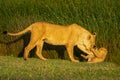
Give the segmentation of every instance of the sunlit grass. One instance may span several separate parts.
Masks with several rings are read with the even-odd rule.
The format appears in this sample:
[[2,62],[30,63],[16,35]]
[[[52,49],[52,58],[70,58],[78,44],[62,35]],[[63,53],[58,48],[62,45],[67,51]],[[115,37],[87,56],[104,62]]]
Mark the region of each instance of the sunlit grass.
[[21,80],[38,80],[36,79],[43,80],[62,80],[81,80],[79,79],[86,80],[99,80],[116,80],[120,79],[120,68],[115,65],[114,63],[106,62],[94,64],[90,64],[83,62],[76,63],[68,61],[69,60],[64,60],[50,59],[46,61],[42,61],[38,59],[34,58],[30,58],[28,61],[24,61],[23,58],[10,57],[0,56],[0,79],[3,80]]

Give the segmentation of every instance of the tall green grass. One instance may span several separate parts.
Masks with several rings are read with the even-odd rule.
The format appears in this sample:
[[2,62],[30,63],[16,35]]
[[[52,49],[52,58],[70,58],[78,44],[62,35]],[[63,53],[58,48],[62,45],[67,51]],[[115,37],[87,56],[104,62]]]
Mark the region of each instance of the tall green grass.
[[[0,0],[0,30],[1,34],[4,30],[7,30],[11,32],[16,32],[22,30],[34,22],[41,21],[49,22],[51,23],[63,25],[68,25],[74,23],[76,23],[82,26],[91,32],[96,32],[97,34],[96,45],[99,47],[105,47],[109,50],[106,61],[112,61],[119,62],[120,60],[119,55],[120,57],[120,41],[119,43],[120,35],[120,8],[119,10],[120,5],[120,1],[118,0],[4,0]],[[2,43],[7,42],[15,40],[19,38],[20,37],[11,37],[0,34],[0,42],[1,40],[0,49],[0,55],[10,55],[17,56],[23,49],[27,44],[29,40],[29,36],[28,38],[27,35],[22,37],[17,41],[10,43],[4,44]],[[46,57],[51,58],[56,58],[57,54],[54,50],[47,50],[45,49],[43,52]],[[52,56],[49,55],[53,53],[56,53]],[[45,46],[45,48],[51,48],[46,46]],[[24,39],[25,41],[26,44],[24,44]]]

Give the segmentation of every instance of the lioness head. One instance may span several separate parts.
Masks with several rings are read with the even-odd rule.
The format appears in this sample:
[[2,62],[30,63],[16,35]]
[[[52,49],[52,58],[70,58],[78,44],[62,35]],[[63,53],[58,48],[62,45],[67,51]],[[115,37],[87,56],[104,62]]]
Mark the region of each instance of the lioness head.
[[88,49],[93,49],[95,45],[96,33],[92,33],[94,34],[88,36],[87,41],[88,41],[87,44],[88,42],[87,46],[90,48]]

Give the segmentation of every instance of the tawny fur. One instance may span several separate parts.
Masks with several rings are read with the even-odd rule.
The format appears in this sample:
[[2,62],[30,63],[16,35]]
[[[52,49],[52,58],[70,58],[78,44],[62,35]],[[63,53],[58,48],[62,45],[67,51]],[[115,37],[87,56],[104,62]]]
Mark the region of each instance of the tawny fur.
[[108,50],[107,52],[107,49],[102,47],[102,48],[99,49],[95,48],[97,49],[92,49],[92,50],[94,54],[94,56],[88,55],[86,56],[82,54],[81,55],[83,58],[88,59],[90,58],[92,60],[87,62],[89,63],[93,63],[102,62],[105,60]]
[[45,60],[47,59],[43,57],[41,51],[42,53],[42,50],[44,42],[45,42],[52,45],[64,45],[66,48],[68,53],[71,60],[71,61],[76,62],[78,62],[78,60],[74,59],[73,53],[73,49],[75,45],[76,46],[84,52],[88,54],[94,55],[93,54],[91,51],[91,50],[95,44],[95,34],[92,34],[88,31],[80,26],[76,24],[74,24],[67,26],[62,26],[48,23],[44,22],[38,22],[34,23],[22,31],[21,31],[17,33],[10,33],[5,31],[4,33],[6,33],[8,35],[12,36],[16,36],[24,34],[29,31],[31,32],[31,36],[30,41],[27,47],[25,47],[24,55],[24,59],[28,59],[28,55],[31,50],[32,49],[36,46],[37,47],[36,54],[40,59]]

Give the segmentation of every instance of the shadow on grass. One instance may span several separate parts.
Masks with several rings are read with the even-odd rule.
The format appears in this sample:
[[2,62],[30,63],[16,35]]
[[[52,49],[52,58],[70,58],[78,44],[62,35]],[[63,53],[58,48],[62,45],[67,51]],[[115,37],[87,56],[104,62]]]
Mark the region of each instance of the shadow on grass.
[[[65,54],[66,49],[65,46],[60,46],[50,45],[46,43],[44,43],[43,50],[44,51],[46,52],[46,56],[47,58],[51,58],[51,52],[49,51],[53,50],[56,51],[58,57],[56,58],[62,59],[66,59],[66,54],[65,56],[66,52]],[[20,40],[22,39],[24,44],[23,43],[23,47],[22,50],[18,53],[18,57],[23,57],[24,52],[24,48],[28,45],[30,39],[30,35],[32,34],[29,33],[27,33],[23,35],[12,41],[6,42],[4,42],[0,41],[1,44],[9,45],[13,43],[15,43]],[[84,53],[75,46],[74,48],[74,52],[75,58],[76,58],[81,61],[86,61],[79,55],[82,54],[86,54]],[[34,57],[35,55],[36,47],[34,48],[30,51],[30,53],[29,57]],[[68,57],[68,53],[67,56],[68,60],[69,58]]]

